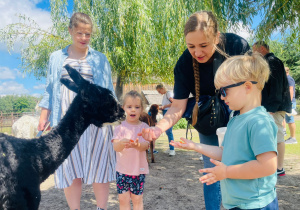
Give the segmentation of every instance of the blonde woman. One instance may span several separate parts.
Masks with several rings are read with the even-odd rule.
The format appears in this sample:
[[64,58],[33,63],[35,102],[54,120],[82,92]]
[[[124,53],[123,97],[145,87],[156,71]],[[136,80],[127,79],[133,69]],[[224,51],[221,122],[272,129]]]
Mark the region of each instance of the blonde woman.
[[[83,13],[77,13],[73,14],[70,20],[69,29],[69,33],[73,40],[72,44],[61,50],[54,52],[50,57],[48,68],[46,89],[42,100],[39,105],[42,109],[39,123],[38,130],[44,130],[45,125],[49,120],[52,126],[56,126],[69,107],[76,94],[63,86],[59,83],[60,78],[69,78],[68,72],[62,67],[68,64],[78,70],[83,77],[93,83],[109,89],[114,92],[111,76],[110,65],[105,55],[91,48],[89,44],[92,33],[93,24],[89,16]],[[112,138],[112,130],[111,126],[106,126],[101,129],[91,124],[87,129],[69,156],[59,168],[55,171],[55,187],[64,189],[67,202],[71,210],[80,209],[80,201],[82,190],[82,183],[93,185],[98,210],[107,209],[107,203],[109,192],[109,183],[115,180],[115,153],[110,139]]]

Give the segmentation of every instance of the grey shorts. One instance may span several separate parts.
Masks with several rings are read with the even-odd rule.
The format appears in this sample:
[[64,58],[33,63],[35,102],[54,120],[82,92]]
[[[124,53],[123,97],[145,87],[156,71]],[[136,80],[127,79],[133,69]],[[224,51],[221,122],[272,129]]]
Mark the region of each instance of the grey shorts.
[[283,125],[282,125],[286,112],[284,111],[277,111],[279,112],[275,112],[272,116],[278,128],[277,137],[277,143],[281,143],[285,141],[284,138]]

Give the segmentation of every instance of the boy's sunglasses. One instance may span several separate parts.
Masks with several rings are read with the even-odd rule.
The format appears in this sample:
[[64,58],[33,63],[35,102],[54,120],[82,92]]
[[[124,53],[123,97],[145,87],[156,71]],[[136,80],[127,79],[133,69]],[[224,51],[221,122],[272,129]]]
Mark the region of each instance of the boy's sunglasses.
[[[220,94],[224,97],[226,97],[226,89],[239,86],[242,85],[248,81],[244,81],[242,82],[241,82],[234,84],[223,87],[221,87],[219,91],[220,91]],[[255,81],[249,81],[253,84],[257,84],[257,82]]]

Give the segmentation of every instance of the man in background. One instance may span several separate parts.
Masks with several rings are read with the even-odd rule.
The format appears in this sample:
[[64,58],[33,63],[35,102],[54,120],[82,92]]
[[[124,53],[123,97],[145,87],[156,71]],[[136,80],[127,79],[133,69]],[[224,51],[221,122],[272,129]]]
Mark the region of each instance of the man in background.
[[262,104],[266,109],[272,116],[278,128],[277,139],[277,176],[285,176],[285,171],[283,167],[285,150],[285,144],[283,128],[283,122],[286,112],[291,114],[291,101],[288,82],[284,66],[281,60],[277,58],[274,54],[269,51],[269,46],[263,41],[257,41],[252,47],[254,52],[259,52],[265,58],[269,65],[271,73],[269,79],[265,85],[262,91]]
[[[292,115],[287,115],[286,113],[285,118],[285,120],[289,127],[290,132],[290,136],[285,142],[285,144],[295,144],[297,143],[296,136],[296,125],[294,120],[294,116]],[[285,67],[285,69],[289,86],[290,95],[292,103],[292,109],[296,109],[295,89],[295,80],[289,75],[290,69],[287,67]]]

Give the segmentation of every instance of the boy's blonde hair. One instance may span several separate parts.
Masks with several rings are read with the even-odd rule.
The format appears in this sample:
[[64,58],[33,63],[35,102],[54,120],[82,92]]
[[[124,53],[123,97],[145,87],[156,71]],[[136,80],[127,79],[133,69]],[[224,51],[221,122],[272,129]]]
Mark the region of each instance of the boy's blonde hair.
[[265,59],[258,53],[251,53],[252,55],[247,54],[245,55],[234,56],[227,59],[218,69],[215,75],[214,82],[216,89],[220,89],[225,82],[226,84],[229,80],[235,83],[246,81],[257,81],[257,89],[262,90],[265,84],[269,78],[270,72],[269,66]]
[[124,95],[122,102],[123,107],[124,106],[126,102],[126,99],[129,97],[135,98],[139,98],[141,102],[141,107],[143,112],[145,107],[145,106],[143,98],[141,94],[134,90],[132,90],[130,91]]

